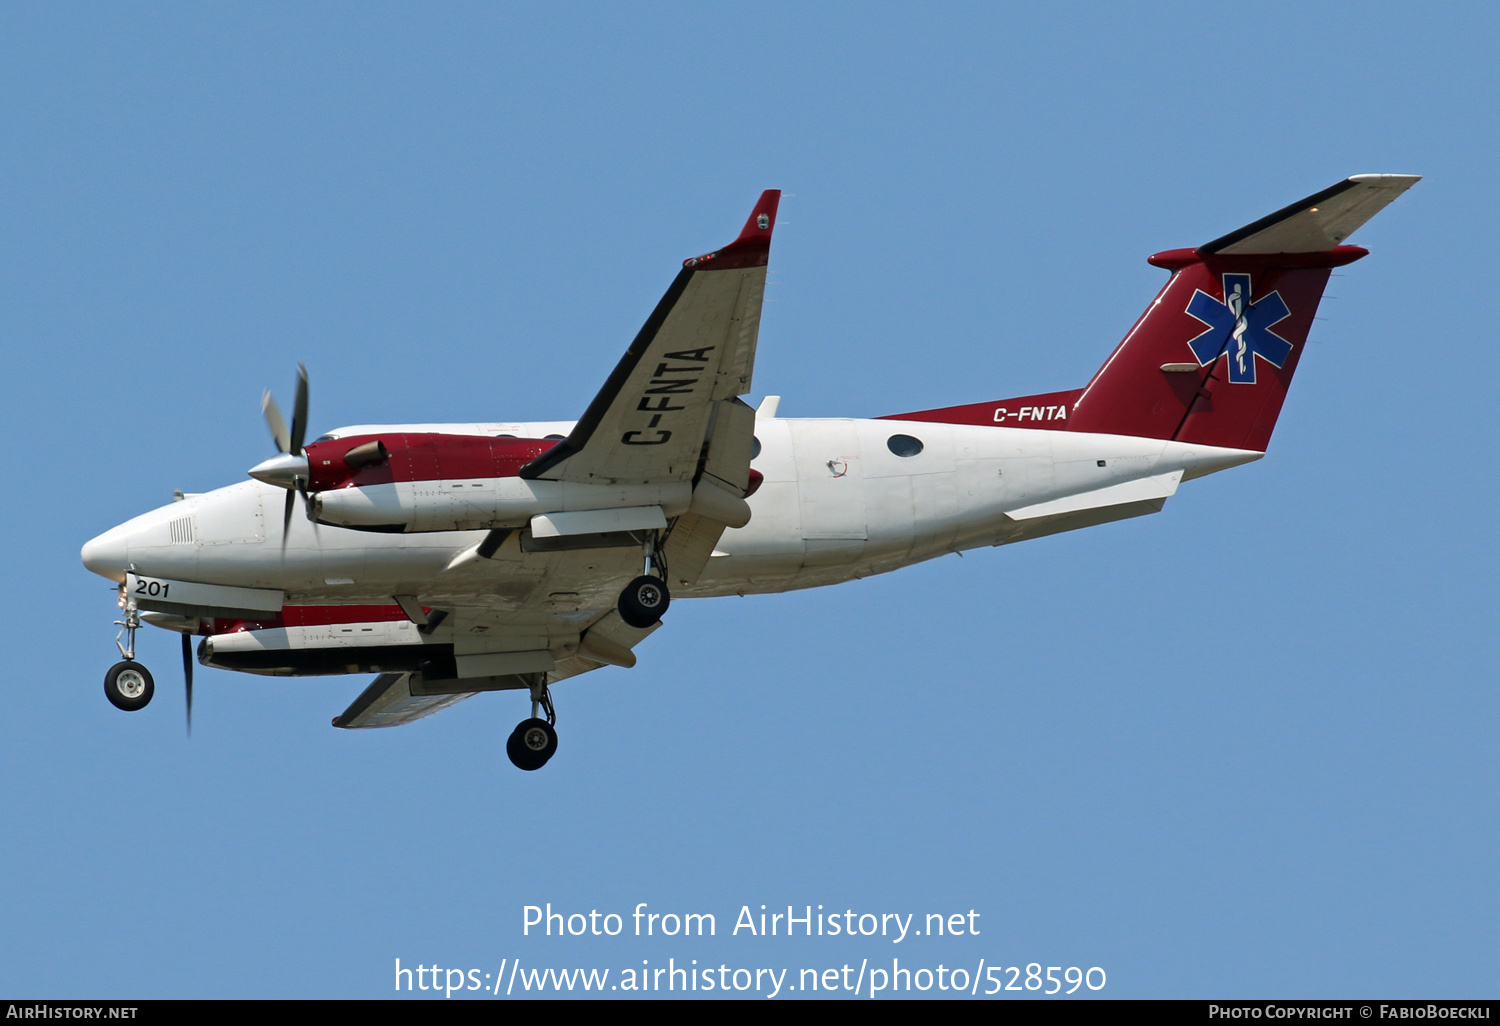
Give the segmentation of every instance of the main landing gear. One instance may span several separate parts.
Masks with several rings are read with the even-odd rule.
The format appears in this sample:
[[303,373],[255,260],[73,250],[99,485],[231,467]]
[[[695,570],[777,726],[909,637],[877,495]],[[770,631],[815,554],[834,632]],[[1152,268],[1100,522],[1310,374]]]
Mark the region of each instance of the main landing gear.
[[114,622],[123,628],[115,640],[123,659],[110,668],[104,679],[104,691],[109,702],[119,709],[126,711],[134,711],[144,708],[154,696],[154,680],[146,667],[135,661],[135,638],[141,622],[135,603],[127,599],[125,606],[125,620]]
[[667,569],[656,532],[651,533],[644,546],[645,574],[632,580],[621,593],[617,606],[620,616],[629,626],[639,629],[649,628],[660,622],[670,603],[670,593],[666,583]]
[[[531,687],[532,716],[518,724],[506,742],[506,754],[517,768],[528,771],[538,770],[550,760],[557,748],[557,735],[555,729],[556,716],[547,685],[545,673],[538,673]],[[537,717],[539,711],[545,714],[545,719]]]

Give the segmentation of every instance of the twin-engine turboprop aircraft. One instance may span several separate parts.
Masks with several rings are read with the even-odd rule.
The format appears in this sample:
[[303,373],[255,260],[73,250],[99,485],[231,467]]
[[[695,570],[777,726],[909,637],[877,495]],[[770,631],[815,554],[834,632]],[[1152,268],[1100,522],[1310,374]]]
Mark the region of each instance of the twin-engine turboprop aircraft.
[[395,425],[342,427],[305,444],[309,384],[300,374],[290,429],[268,395],[263,407],[280,454],[249,470],[250,480],[149,511],[87,542],[81,554],[88,569],[119,583],[121,660],[105,676],[105,695],[121,710],[141,709],[154,694],[152,675],[133,658],[142,622],[181,632],[190,727],[193,635],[203,665],[271,675],[380,674],[332,723],[343,728],[395,727],[487,690],[528,690],[533,713],[511,733],[506,752],[519,768],[537,770],[557,749],[551,685],[605,665],[634,667],[636,646],[660,625],[671,599],[782,591],[838,583],[981,545],[999,545],[1159,511],[1182,482],[1262,457],[1331,270],[1366,255],[1346,237],[1418,180],[1414,175],[1358,175],[1205,245],[1155,254],[1149,261],[1171,273],[1166,284],[1087,386],[1073,390],[869,419],[782,419],[773,395],[754,410],[742,401],[751,383],[768,257],[780,193],[765,191],[735,242],[685,264],[578,422]]

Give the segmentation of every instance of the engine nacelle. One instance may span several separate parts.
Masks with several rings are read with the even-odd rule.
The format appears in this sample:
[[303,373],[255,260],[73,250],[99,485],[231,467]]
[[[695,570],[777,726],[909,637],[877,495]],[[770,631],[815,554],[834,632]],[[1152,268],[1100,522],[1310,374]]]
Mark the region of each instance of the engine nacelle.
[[346,527],[411,532],[425,532],[522,527],[539,514],[632,507],[660,506],[667,518],[686,512],[693,497],[690,483],[659,485],[608,485],[521,479],[517,477],[491,477],[462,480],[401,481],[346,487],[316,493],[312,499],[314,515],[319,522]]
[[[473,639],[462,638],[462,645],[428,635],[403,616],[394,619],[397,608],[364,607],[290,607],[272,621],[214,621],[215,632],[204,638],[199,647],[198,660],[206,666],[273,676],[297,676],[373,672],[408,672],[421,674],[424,685],[458,681],[473,691],[521,685],[496,678],[553,670],[557,661],[579,652],[578,636],[554,636],[540,640],[549,647],[499,651],[476,649]],[[588,648],[588,657],[600,662],[633,663],[633,654],[605,641]],[[377,616],[381,619],[346,621],[334,618],[339,615]]]
[[377,436],[363,435],[311,443],[306,448],[308,482],[314,519],[327,524],[358,529],[397,532],[428,532],[521,527],[536,515],[617,508],[660,507],[667,518],[686,512],[694,497],[687,483],[662,485],[608,485],[521,479],[518,471],[553,446],[557,440],[396,432]]
[[417,671],[434,656],[451,658],[451,646],[429,646],[415,625],[405,619],[397,621],[281,626],[250,630],[239,630],[208,636],[199,644],[198,659],[204,665],[223,669],[279,676],[317,675],[356,672]]

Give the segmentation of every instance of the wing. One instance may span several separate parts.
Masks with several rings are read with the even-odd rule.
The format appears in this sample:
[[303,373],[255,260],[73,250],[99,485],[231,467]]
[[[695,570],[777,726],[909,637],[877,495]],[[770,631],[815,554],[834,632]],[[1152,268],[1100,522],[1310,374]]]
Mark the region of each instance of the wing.
[[482,692],[529,689],[540,675],[549,685],[611,664],[628,668],[636,663],[632,648],[661,625],[638,629],[627,626],[615,611],[596,618],[578,642],[557,653],[549,670],[427,681],[421,673],[393,672],[380,674],[331,724],[342,729],[369,729],[404,725],[435,713]]
[[508,538],[495,553],[495,560],[512,565],[499,578],[480,578],[471,567],[455,572],[460,581],[452,594],[434,593],[413,609],[431,608],[423,635],[434,647],[431,658],[435,671],[381,673],[332,724],[347,729],[399,726],[418,720],[482,692],[528,689],[543,679],[548,685],[608,665],[630,668],[637,661],[632,649],[661,625],[638,629],[625,624],[615,607],[620,582],[639,570],[640,556],[637,545],[528,553],[523,564],[519,533]]
[[577,482],[661,484],[694,480],[720,404],[732,403],[750,389],[770,244],[780,197],[779,189],[764,191],[737,239],[724,248],[687,261],[604,385],[567,438],[519,472],[522,478]]
[[[687,584],[699,575],[727,524],[742,525],[749,513],[742,500],[749,486],[755,412],[738,398],[750,389],[769,251],[780,192],[764,192],[737,239],[722,249],[688,260],[570,435],[519,473],[523,478],[586,483],[695,484],[690,510],[674,518],[664,542],[672,578]],[[452,562],[439,587],[409,602],[443,610],[427,637],[452,646],[453,668],[441,680],[406,672],[380,674],[333,723],[351,729],[396,726],[418,720],[480,692],[529,688],[543,676],[548,685],[606,665],[633,666],[635,646],[654,630],[628,627],[615,609],[620,582],[640,572],[640,545],[595,538],[584,547],[536,539],[524,532],[494,531],[475,552],[485,558]],[[496,575],[494,563],[512,564]]]

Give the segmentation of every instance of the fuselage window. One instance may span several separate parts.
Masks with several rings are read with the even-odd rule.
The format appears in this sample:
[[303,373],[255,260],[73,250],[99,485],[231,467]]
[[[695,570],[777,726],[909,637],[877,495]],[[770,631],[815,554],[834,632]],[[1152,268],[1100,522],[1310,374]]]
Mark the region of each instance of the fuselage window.
[[890,437],[887,442],[888,449],[898,457],[912,457],[921,453],[925,445],[915,437],[903,434],[897,434]]
[[762,447],[758,437],[752,437],[752,461],[757,458],[760,454]]
[[558,434],[549,434],[544,436],[545,439],[552,440],[562,440],[565,436]]

